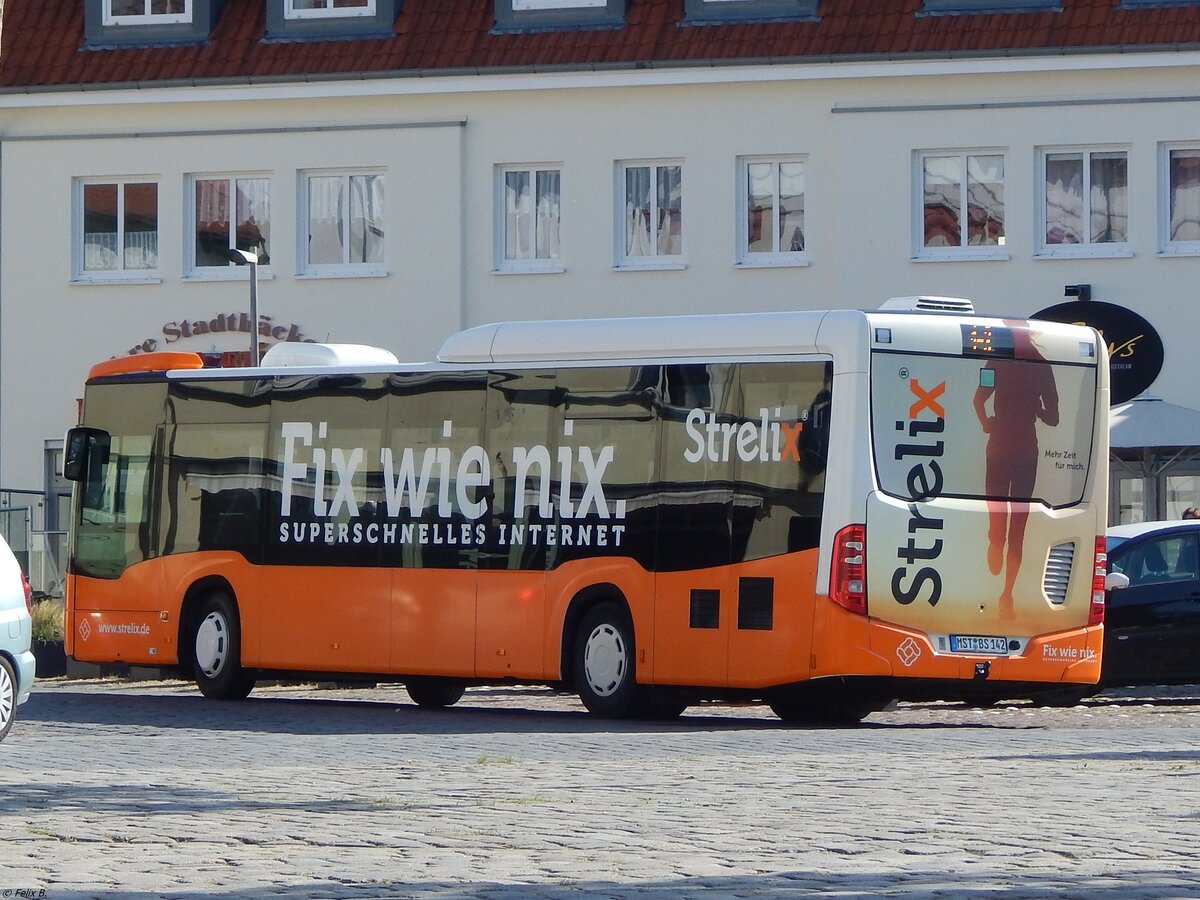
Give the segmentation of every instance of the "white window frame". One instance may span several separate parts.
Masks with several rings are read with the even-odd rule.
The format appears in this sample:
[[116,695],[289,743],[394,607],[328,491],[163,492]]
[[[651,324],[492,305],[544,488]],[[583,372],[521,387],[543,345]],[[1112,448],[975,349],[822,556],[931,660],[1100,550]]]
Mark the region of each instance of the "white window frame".
[[1174,151],[1190,151],[1200,154],[1200,142],[1175,142],[1159,144],[1159,197],[1158,201],[1160,245],[1159,252],[1161,256],[1200,256],[1200,239],[1172,240],[1171,235],[1171,225],[1172,213],[1171,208],[1172,186],[1170,182],[1170,158]]
[[[562,163],[537,163],[533,164],[504,164],[495,166],[494,205],[494,258],[493,273],[498,274],[559,273],[565,271],[561,252],[563,196],[563,173],[564,167]],[[547,172],[557,173],[559,177],[558,214],[557,226],[559,249],[558,255],[520,259],[506,257],[508,230],[506,176],[511,173],[525,173],[529,178],[532,197],[536,198],[537,174]],[[535,211],[530,220],[533,233],[530,237],[536,249],[537,239],[537,216]]]
[[[385,169],[356,168],[352,169],[318,169],[302,170],[298,173],[297,214],[297,278],[380,277],[387,275],[388,248],[387,243],[387,213],[386,196],[387,174]],[[383,259],[377,262],[312,263],[309,257],[309,180],[315,177],[341,177],[348,185],[353,176],[372,176],[384,178],[384,232],[382,239]],[[348,223],[348,207],[344,207],[342,213]],[[345,201],[349,205],[350,191],[344,193]]]
[[[154,176],[135,176],[75,178],[73,186],[72,221],[72,282],[81,284],[126,283],[158,283],[162,280],[160,272],[163,245],[162,225],[161,180]],[[111,269],[85,269],[86,244],[84,230],[84,192],[87,185],[114,185],[117,189],[117,259],[119,267]],[[124,224],[125,187],[132,184],[153,184],[156,190],[155,253],[155,266],[151,268],[126,268],[127,251]]]
[[[807,200],[808,156],[801,154],[784,155],[761,155],[738,157],[735,216],[737,224],[736,266],[748,268],[800,266],[811,265],[807,250],[808,218]],[[749,250],[749,167],[753,164],[772,164],[775,177],[774,210],[771,226],[773,243],[778,239],[777,218],[780,206],[778,186],[779,165],[799,162],[804,168],[804,214],[805,224],[803,234],[805,249],[795,251],[779,249],[770,252],[758,251]]]
[[376,0],[367,0],[366,5],[359,7],[332,7],[333,0],[324,0],[325,6],[321,8],[297,8],[294,0],[284,0],[284,18],[288,20],[363,17],[376,15]]
[[[184,12],[173,14],[160,14],[146,13],[115,16],[112,11],[112,0],[102,0],[103,13],[102,18],[102,25],[106,27],[115,26],[136,26],[192,23],[193,19],[193,5],[192,0],[184,0],[185,4]],[[144,4],[149,4],[150,0],[144,0]]]
[[[232,261],[227,267],[199,266],[196,260],[196,228],[197,224],[196,191],[197,182],[210,181],[227,181],[231,187],[231,219],[236,217],[236,185],[238,181],[263,180],[268,182],[267,204],[268,208],[268,224],[270,228],[272,181],[269,173],[194,173],[186,176],[183,208],[185,212],[184,239],[185,280],[206,281],[244,280],[246,276]],[[271,262],[258,264],[257,274],[260,279],[273,278]],[[230,222],[231,231],[236,223]],[[272,246],[275,237],[272,229]]]
[[512,0],[512,9],[516,12],[567,9],[605,7],[608,0]]
[[814,19],[817,15],[818,0],[685,0],[685,21],[705,23],[719,23],[723,21],[753,20],[757,21]]
[[[1129,145],[1044,146],[1037,149],[1035,227],[1037,231],[1035,259],[1125,258],[1134,256],[1127,233],[1133,226],[1132,179],[1128,177],[1133,171]],[[1090,227],[1091,209],[1090,197],[1091,175],[1091,162],[1094,155],[1124,153],[1126,161],[1128,201],[1127,214],[1128,218],[1126,240],[1119,242],[1093,242],[1089,240],[1076,244],[1046,244],[1047,217],[1046,168],[1048,157],[1057,154],[1077,154],[1082,156],[1084,184],[1082,194],[1084,205],[1082,217],[1086,227]]]
[[[996,245],[972,245],[961,242],[968,231],[968,159],[972,157],[999,156],[1003,159],[1005,173],[1002,185],[1007,194],[1008,170],[1008,159],[1006,150],[1002,148],[939,149],[916,150],[913,155],[912,235],[912,261],[974,261],[1007,260],[1012,258],[1007,246],[1008,197],[1002,197],[1005,208],[1005,233]],[[960,245],[951,247],[925,247],[925,159],[932,158],[959,158]]]
[[652,254],[640,255],[627,253],[628,239],[626,213],[626,174],[629,169],[650,167],[653,177],[651,192],[652,209],[657,209],[658,179],[658,168],[678,167],[680,171],[680,210],[682,215],[684,204],[683,188],[685,175],[685,167],[682,158],[621,160],[615,164],[614,209],[614,241],[615,259],[614,268],[621,270],[683,269],[687,267],[683,251],[683,231],[680,231],[680,254],[659,253],[656,245],[651,241]]

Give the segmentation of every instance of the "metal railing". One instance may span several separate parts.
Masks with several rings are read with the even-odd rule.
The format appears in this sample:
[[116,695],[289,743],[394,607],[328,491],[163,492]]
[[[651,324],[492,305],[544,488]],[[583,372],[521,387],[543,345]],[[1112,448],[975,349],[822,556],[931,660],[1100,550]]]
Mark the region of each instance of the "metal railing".
[[0,534],[6,541],[26,573],[35,596],[62,597],[65,581],[65,569],[67,557],[67,532],[59,530],[46,530],[45,525],[45,493],[36,491],[16,490],[2,490],[0,494]]

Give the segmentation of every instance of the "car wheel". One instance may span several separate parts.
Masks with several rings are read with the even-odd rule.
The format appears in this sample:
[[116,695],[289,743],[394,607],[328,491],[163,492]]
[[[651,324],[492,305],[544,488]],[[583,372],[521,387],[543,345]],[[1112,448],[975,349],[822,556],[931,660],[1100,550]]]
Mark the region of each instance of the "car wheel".
[[576,634],[573,657],[573,672],[578,695],[589,712],[607,718],[623,718],[637,715],[641,708],[639,691],[635,676],[635,649],[632,623],[626,610],[616,603],[606,602],[597,606],[586,614]]
[[223,591],[215,591],[204,600],[196,615],[192,632],[192,646],[195,680],[204,696],[215,699],[237,700],[245,698],[254,687],[255,678],[242,667],[240,659],[240,623],[235,602]]
[[464,694],[465,686],[453,680],[437,678],[416,678],[405,681],[405,688],[411,699],[420,707],[427,709],[439,709],[451,706],[458,702]]
[[13,669],[7,658],[0,656],[0,742],[4,739],[11,729],[15,717],[17,694],[17,684]]

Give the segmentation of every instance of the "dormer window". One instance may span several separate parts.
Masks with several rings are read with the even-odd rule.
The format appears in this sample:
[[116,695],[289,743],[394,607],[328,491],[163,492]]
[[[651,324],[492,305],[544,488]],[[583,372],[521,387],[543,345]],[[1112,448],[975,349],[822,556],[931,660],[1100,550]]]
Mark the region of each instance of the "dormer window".
[[394,24],[403,0],[267,0],[266,40],[310,40],[384,38],[394,35]]
[[186,23],[192,20],[192,0],[103,0],[103,25],[108,26],[153,25]]
[[496,31],[518,31],[596,27],[621,27],[624,23],[627,0],[495,0]]
[[916,15],[948,15],[1047,12],[1062,12],[1061,0],[924,0],[923,9]]
[[327,18],[362,16],[374,16],[376,12],[376,0],[285,0],[285,19]]
[[770,21],[817,21],[818,0],[685,0],[683,25],[698,25]]
[[554,10],[559,9],[571,9],[601,7],[606,6],[606,0],[512,0],[512,9],[516,12]]
[[85,0],[85,48],[95,50],[121,47],[203,43],[214,26],[223,0]]

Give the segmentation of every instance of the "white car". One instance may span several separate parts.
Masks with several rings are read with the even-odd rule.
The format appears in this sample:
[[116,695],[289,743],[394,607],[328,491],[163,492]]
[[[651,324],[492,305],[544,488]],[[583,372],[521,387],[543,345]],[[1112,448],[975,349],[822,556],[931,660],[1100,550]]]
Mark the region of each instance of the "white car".
[[0,740],[4,739],[12,727],[17,707],[28,700],[35,676],[35,658],[31,651],[32,609],[30,586],[20,566],[4,539],[0,537]]

